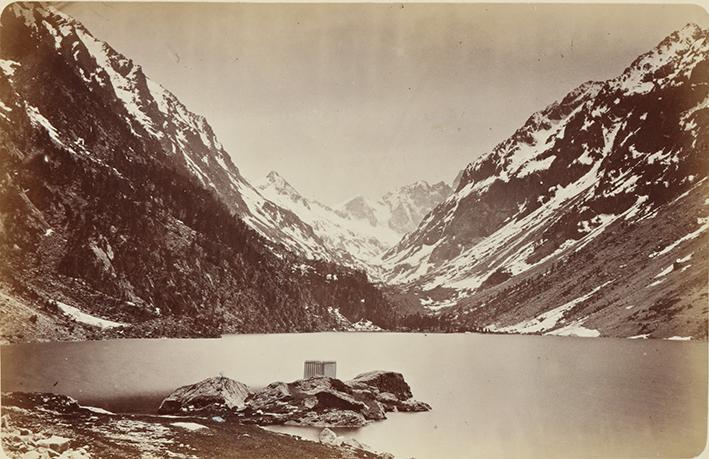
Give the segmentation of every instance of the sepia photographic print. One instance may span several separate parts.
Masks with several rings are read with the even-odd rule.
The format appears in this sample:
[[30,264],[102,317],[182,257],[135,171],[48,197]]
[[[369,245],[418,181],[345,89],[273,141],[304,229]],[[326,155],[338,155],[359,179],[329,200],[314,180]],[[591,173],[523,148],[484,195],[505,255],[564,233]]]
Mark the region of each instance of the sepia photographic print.
[[693,4],[429,3],[16,2],[3,4],[0,32],[0,455],[17,459],[156,458],[686,458],[706,455],[709,184],[709,14]]

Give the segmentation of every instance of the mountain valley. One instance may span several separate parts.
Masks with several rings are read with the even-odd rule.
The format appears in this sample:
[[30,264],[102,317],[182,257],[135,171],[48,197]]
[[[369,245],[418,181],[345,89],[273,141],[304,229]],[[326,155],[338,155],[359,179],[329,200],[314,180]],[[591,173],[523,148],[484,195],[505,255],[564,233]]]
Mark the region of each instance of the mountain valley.
[[16,3],[3,10],[0,32],[0,306],[4,318],[0,334],[4,341],[169,336],[216,336],[227,333],[374,330],[468,331],[647,338],[707,339],[707,143],[709,136],[709,32],[693,23],[674,33],[608,81],[588,81],[536,113],[507,139],[462,169],[452,184],[417,181],[373,199],[357,196],[336,207],[303,196],[276,170],[258,184],[249,183],[227,152],[204,117],[191,112],[177,97],[145,74],[140,66],[91,34],[80,22],[50,6]]

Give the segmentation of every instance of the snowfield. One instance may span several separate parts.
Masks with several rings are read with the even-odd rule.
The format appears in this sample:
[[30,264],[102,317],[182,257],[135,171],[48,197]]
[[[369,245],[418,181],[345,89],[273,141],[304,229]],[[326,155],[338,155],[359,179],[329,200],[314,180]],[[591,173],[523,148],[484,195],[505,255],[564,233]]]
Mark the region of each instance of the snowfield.
[[57,305],[62,311],[65,314],[69,316],[76,321],[89,325],[98,327],[103,329],[129,326],[130,324],[112,321],[94,316],[83,312],[77,308],[58,301],[55,301]]

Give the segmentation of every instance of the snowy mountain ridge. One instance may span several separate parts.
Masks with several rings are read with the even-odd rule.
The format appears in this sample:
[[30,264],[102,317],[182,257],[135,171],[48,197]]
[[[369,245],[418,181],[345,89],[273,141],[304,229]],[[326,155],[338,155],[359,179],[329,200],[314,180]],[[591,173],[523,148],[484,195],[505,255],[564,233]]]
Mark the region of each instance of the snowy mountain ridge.
[[[450,188],[442,182],[432,186],[422,180],[387,193],[377,203],[373,204],[363,198],[354,198],[336,210],[317,201],[305,198],[276,171],[271,171],[258,187],[261,194],[281,207],[290,210],[313,228],[315,232],[333,252],[337,253],[345,264],[366,270],[370,276],[376,279],[381,279],[380,255],[400,239],[404,229],[396,218],[396,208],[401,209],[406,221],[411,223],[443,198]],[[355,207],[354,202],[361,202],[363,207]]]
[[314,232],[319,236],[330,250],[337,254],[344,264],[366,270],[371,277],[378,279],[380,275],[376,266],[378,257],[384,250],[398,240],[398,235],[389,231],[382,231],[378,228],[348,220],[331,208],[317,201],[308,199],[303,196],[276,172],[272,171],[268,175],[265,182],[258,186],[262,195],[283,208],[288,209],[313,228]]
[[[121,113],[131,133],[157,142],[164,153],[172,157],[177,167],[193,175],[206,187],[210,188],[243,220],[267,239],[309,259],[321,259],[369,270],[372,275],[377,276],[376,257],[399,240],[406,230],[413,229],[423,215],[449,191],[443,183],[431,187],[421,182],[388,194],[375,207],[379,220],[367,226],[360,218],[354,218],[344,210],[335,216],[328,207],[315,202],[307,205],[292,187],[285,189],[287,182],[259,189],[244,178],[203,116],[192,113],[169,91],[145,75],[141,67],[114,50],[109,44],[95,38],[82,24],[51,6],[43,8],[30,8],[18,3],[8,8],[9,13],[35,33],[49,35],[57,52],[72,63],[84,83],[94,90],[106,90],[112,92],[121,104],[111,108]],[[64,145],[77,145],[77,151],[85,151],[79,139],[66,138]],[[37,112],[49,132],[57,132],[48,118]],[[278,190],[267,198],[263,190]],[[290,196],[297,205],[292,204],[285,196]],[[68,133],[57,133],[58,139]],[[423,196],[427,191],[435,197]]]
[[360,196],[354,198],[338,206],[337,210],[349,219],[367,221],[370,225],[389,228],[401,237],[416,228],[418,224],[430,210],[449,196],[453,190],[449,185],[442,181],[432,185],[422,179],[413,183],[385,193],[380,199],[373,200]]

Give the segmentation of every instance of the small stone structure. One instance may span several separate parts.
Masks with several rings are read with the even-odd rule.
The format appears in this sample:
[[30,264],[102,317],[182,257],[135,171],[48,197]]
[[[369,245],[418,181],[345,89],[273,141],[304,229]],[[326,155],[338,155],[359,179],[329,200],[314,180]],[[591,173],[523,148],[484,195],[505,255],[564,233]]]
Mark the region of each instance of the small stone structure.
[[325,376],[327,377],[336,378],[336,361],[309,361],[304,362],[304,378],[309,378],[315,376]]

